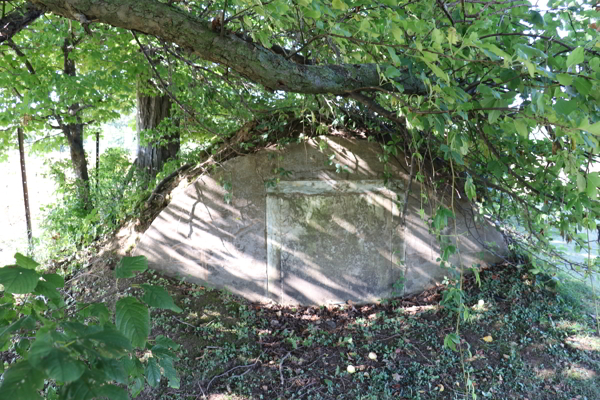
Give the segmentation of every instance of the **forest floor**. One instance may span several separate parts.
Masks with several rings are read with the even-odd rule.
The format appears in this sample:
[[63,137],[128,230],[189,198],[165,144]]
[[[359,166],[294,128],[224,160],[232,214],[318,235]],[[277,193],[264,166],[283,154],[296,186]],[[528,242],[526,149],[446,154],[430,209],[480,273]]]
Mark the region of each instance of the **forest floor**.
[[[545,288],[541,275],[532,275],[524,268],[501,265],[481,272],[481,286],[477,285],[473,277],[467,278],[465,303],[471,308],[468,320],[459,324],[462,353],[443,348],[444,336],[456,330],[456,317],[441,305],[443,285],[412,298],[390,300],[380,304],[321,307],[288,307],[252,304],[229,293],[163,277],[150,270],[129,281],[119,280],[119,286],[130,287],[146,282],[165,285],[183,311],[179,314],[163,310],[153,311],[152,336],[166,335],[180,344],[178,365],[181,383],[180,388],[169,388],[165,379],[158,388],[146,387],[137,399],[207,399],[211,400],[274,399],[464,399],[466,378],[472,381],[478,398],[540,400],[545,399],[586,400],[600,399],[600,337],[596,334],[591,288],[580,281],[568,280],[556,290]],[[120,257],[106,253],[94,260],[84,274],[73,281],[72,292],[84,301],[105,300],[115,284],[113,269]]]

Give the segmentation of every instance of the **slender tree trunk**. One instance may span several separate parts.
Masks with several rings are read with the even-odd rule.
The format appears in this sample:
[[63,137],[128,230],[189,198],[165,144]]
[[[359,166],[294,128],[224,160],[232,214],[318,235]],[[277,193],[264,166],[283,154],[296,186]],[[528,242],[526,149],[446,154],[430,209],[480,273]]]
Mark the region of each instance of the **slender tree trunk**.
[[163,119],[170,117],[171,100],[167,95],[157,96],[148,96],[138,91],[137,98],[137,136],[138,140],[137,159],[137,166],[154,178],[161,170],[167,160],[176,157],[180,147],[179,137],[178,133],[163,139],[168,142],[164,145],[160,145],[155,142],[151,142],[145,145],[140,144],[141,135],[144,130],[155,129]]
[[95,174],[96,182],[96,189],[98,186],[99,168],[100,160],[99,156],[100,144],[100,131],[96,130],[96,160]]
[[32,226],[30,212],[28,189],[25,162],[24,141],[24,137],[22,127],[17,127],[20,161],[22,180],[23,192],[25,211],[27,229],[28,245],[28,253],[30,253],[33,248],[32,231]]
[[[86,209],[92,209],[92,205],[90,195],[89,178],[85,151],[83,146],[84,132],[85,125],[81,122],[81,117],[77,114],[80,110],[80,105],[77,102],[69,107],[69,114],[77,116],[77,123],[62,124],[62,129],[69,143],[71,159],[77,181],[80,199],[82,200]],[[69,58],[70,52],[74,50],[70,38],[65,38],[62,45],[63,57],[63,70],[65,74],[72,77],[76,77],[76,68],[75,61]]]
[[89,179],[86,156],[83,144],[83,139],[84,125],[80,123],[70,124],[64,126],[63,131],[68,140],[72,165],[75,173],[80,198],[88,210],[92,208],[89,192],[90,192]]

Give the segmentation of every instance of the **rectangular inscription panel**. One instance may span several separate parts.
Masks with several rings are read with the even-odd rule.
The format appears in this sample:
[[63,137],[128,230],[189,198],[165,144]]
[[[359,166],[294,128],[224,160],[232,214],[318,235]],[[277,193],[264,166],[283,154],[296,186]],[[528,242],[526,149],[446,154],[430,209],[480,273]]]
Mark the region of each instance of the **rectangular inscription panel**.
[[341,303],[350,300],[357,302],[373,301],[396,294],[394,284],[403,281],[404,242],[399,211],[401,207],[402,187],[395,183],[386,188],[382,181],[295,181],[281,183],[275,188],[269,190],[267,198],[267,239],[269,296],[278,302],[290,304],[298,303],[313,304]]

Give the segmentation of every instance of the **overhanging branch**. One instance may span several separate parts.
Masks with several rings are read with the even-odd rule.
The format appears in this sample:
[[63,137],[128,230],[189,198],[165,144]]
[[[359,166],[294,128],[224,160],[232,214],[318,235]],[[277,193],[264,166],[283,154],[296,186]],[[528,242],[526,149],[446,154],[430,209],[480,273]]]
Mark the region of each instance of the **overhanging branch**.
[[42,15],[43,14],[43,10],[30,3],[26,3],[21,7],[13,10],[0,19],[0,44],[10,39]]
[[[32,0],[34,4],[71,19],[76,19],[74,12],[84,15],[89,21],[106,23],[118,27],[156,36],[188,49],[205,60],[226,65],[246,78],[263,85],[267,89],[309,94],[328,94],[341,95],[370,88],[381,88],[380,77],[376,64],[300,65],[256,43],[251,43],[230,32],[220,36],[220,31],[212,31],[207,21],[201,21],[181,10],[157,1],[141,0]],[[423,82],[405,71],[398,79],[402,82],[405,94],[427,94]],[[394,90],[391,84],[388,89]]]

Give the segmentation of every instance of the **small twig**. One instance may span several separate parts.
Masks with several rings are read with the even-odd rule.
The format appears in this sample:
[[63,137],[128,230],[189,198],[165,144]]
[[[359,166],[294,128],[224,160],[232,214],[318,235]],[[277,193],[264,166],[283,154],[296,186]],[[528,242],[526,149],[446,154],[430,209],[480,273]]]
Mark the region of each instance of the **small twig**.
[[190,168],[193,164],[184,164],[184,165],[180,167],[167,176],[158,183],[146,202],[147,205],[149,205],[153,199],[164,186],[165,184],[181,172],[185,170]]
[[189,326],[195,329],[197,328],[197,327],[191,324],[181,320],[175,317],[171,317],[175,320],[181,323]]
[[214,380],[224,376],[237,369],[242,368],[250,368],[256,366],[259,362],[261,357],[264,353],[263,351],[257,358],[255,362],[251,364],[239,366],[234,367],[223,373],[212,378],[208,383],[206,391],[208,392]]
[[279,366],[279,371],[281,384],[283,387],[284,383],[284,379],[282,369],[283,364],[286,358],[287,359],[291,354],[291,352],[288,352],[281,360]]
[[225,0],[224,5],[222,12],[221,21],[221,25],[220,36],[222,37],[224,36],[225,28],[224,29],[225,23],[225,14],[228,4],[228,0]]
[[378,340],[382,341],[386,341],[391,339],[394,338],[401,336],[404,336],[401,334],[396,334],[392,335],[388,337],[381,339]]
[[455,25],[454,21],[447,9],[445,4],[440,0],[437,0],[437,3],[442,10],[443,10],[447,17],[450,21],[453,27]]
[[327,37],[329,35],[323,34],[319,35],[317,35],[313,37],[305,43],[302,47],[286,56],[286,59],[289,59],[306,48],[309,44],[318,39],[323,37]]
[[406,216],[408,205],[408,200],[413,180],[415,172],[415,167],[414,169],[415,159],[414,161],[416,149],[414,150],[411,155],[411,159],[409,181],[404,194],[404,203],[402,213],[402,223],[405,227],[406,225]]

